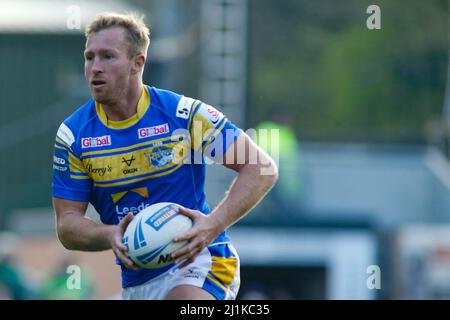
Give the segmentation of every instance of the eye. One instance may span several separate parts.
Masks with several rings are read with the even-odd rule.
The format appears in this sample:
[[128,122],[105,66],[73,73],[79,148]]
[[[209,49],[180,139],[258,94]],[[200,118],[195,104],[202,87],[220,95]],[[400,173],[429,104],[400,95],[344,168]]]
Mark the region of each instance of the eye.
[[105,60],[106,58],[108,60],[113,58],[113,55],[111,54],[105,54],[104,58],[105,56]]
[[85,58],[86,61],[90,61],[94,59],[93,58],[91,55],[86,55]]

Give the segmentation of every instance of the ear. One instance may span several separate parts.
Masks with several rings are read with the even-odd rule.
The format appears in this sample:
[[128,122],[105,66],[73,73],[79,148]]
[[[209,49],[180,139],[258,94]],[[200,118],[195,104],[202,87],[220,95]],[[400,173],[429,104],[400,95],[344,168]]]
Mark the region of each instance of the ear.
[[132,72],[135,73],[141,73],[144,67],[146,62],[146,59],[145,55],[141,54],[137,54],[133,59],[133,65]]

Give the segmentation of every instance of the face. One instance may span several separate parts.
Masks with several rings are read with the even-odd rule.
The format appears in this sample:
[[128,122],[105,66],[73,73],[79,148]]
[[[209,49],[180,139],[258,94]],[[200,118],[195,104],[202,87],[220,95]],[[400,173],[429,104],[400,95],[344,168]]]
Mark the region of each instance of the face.
[[125,30],[119,27],[105,29],[93,34],[89,35],[86,44],[86,49],[84,53],[85,59],[85,76],[90,88],[92,94],[95,100],[103,104],[114,104],[123,96],[125,96],[129,89],[131,77],[136,74],[136,67],[134,59],[128,56],[128,44],[125,38]]

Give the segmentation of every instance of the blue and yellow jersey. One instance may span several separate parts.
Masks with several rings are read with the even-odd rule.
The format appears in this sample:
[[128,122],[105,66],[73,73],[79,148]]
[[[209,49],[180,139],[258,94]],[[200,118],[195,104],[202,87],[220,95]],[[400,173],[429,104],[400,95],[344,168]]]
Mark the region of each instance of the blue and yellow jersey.
[[[136,214],[146,207],[159,202],[172,202],[208,214],[210,209],[207,203],[204,187],[205,183],[205,154],[220,160],[227,149],[241,133],[221,112],[202,102],[167,91],[144,85],[135,116],[124,121],[112,121],[108,120],[102,106],[91,99],[61,124],[56,137],[53,168],[53,197],[76,201],[90,202],[95,208],[104,224],[115,225],[130,212]],[[171,266],[162,269],[133,271],[122,267],[122,287],[136,286],[145,282],[168,270]],[[230,241],[224,231],[214,242]]]

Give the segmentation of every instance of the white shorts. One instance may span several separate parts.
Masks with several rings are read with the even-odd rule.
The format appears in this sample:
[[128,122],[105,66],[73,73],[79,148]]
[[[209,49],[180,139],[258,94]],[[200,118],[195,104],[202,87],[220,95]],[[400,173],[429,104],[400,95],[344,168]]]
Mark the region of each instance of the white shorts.
[[163,300],[171,290],[176,287],[182,285],[190,285],[201,288],[213,295],[218,300],[235,300],[240,286],[240,261],[235,249],[230,243],[216,243],[205,248],[195,260],[195,261],[181,269],[177,266],[157,277],[141,285],[123,289],[122,296],[124,300]]

